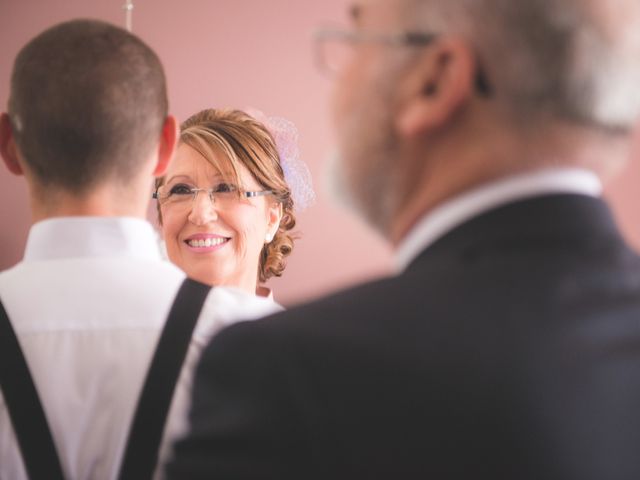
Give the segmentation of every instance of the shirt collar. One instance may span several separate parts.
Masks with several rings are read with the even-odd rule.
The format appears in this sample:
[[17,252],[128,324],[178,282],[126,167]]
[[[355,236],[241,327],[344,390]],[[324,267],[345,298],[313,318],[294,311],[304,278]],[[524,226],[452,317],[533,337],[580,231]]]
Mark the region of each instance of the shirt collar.
[[397,271],[401,272],[426,248],[449,231],[473,217],[504,204],[530,197],[551,194],[571,193],[593,196],[600,196],[603,186],[595,174],[587,170],[576,168],[550,168],[531,173],[515,175],[489,183],[459,195],[439,205],[424,216],[411,230],[396,250],[394,258]]
[[161,260],[156,232],[148,222],[141,219],[129,217],[60,217],[44,220],[36,223],[30,229],[25,250],[24,261],[32,261],[71,258],[117,256],[132,257],[153,260]]

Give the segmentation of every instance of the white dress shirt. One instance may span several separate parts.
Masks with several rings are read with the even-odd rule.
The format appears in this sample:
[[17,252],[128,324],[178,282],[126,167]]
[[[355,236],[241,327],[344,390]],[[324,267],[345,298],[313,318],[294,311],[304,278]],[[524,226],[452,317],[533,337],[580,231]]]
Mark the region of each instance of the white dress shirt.
[[422,217],[400,244],[395,253],[395,264],[398,272],[402,271],[426,248],[447,233],[468,220],[492,209],[515,201],[537,196],[566,193],[599,196],[602,190],[601,182],[595,174],[587,170],[576,168],[550,168],[533,172],[511,176],[481,186],[459,195],[441,204]]
[[[117,474],[134,409],[160,333],[178,289],[185,277],[184,273],[172,264],[161,259],[155,232],[148,222],[132,218],[73,217],[45,220],[34,225],[30,230],[23,262],[0,274],[0,298],[16,331],[45,410],[66,478],[77,480],[92,479],[114,479]],[[218,287],[211,291],[202,310],[175,393],[166,428],[160,456],[162,463],[170,452],[170,441],[186,430],[186,414],[194,369],[200,353],[215,332],[236,320],[260,317],[280,309],[274,302],[246,294],[238,290]],[[27,478],[4,401],[0,394],[0,480],[19,480]]]

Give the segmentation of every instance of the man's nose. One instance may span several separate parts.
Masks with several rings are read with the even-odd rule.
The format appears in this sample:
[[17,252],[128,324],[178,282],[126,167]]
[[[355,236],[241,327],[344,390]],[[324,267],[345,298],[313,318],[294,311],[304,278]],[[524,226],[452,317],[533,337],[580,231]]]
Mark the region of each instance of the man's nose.
[[192,202],[191,209],[188,220],[196,225],[202,225],[208,223],[217,219],[218,215],[215,197],[208,191],[201,190],[195,193],[195,197]]

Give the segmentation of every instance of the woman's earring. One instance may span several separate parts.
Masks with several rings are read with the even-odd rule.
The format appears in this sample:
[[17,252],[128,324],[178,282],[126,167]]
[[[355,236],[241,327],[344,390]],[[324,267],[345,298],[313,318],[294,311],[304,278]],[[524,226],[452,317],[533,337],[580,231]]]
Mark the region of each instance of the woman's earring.
[[267,233],[265,239],[265,243],[270,243],[273,239],[273,234],[269,233]]

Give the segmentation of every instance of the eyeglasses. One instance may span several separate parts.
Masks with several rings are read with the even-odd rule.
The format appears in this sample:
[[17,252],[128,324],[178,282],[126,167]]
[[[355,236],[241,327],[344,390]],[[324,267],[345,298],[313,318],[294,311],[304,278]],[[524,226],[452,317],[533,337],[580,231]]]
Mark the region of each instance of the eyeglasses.
[[[420,47],[427,46],[437,38],[438,34],[418,32],[383,33],[359,32],[337,28],[322,28],[314,31],[315,58],[318,68],[333,77],[342,71],[352,58],[354,45],[365,43],[376,43],[393,47],[411,46]],[[477,91],[486,96],[491,95],[491,89],[482,68],[478,67],[475,81]]]
[[210,201],[220,208],[228,208],[236,205],[246,198],[250,198],[274,194],[271,190],[253,191],[244,191],[231,184],[222,183],[208,189],[204,188],[196,188],[185,184],[163,185],[159,187],[151,196],[158,201],[160,207],[175,207],[186,208],[191,206],[200,192],[205,192],[208,194]]
[[331,75],[339,73],[351,58],[354,45],[365,43],[377,43],[390,46],[426,46],[436,38],[436,34],[431,34],[414,32],[394,33],[385,34],[383,33],[361,32],[336,28],[321,28],[314,32],[316,62],[320,70]]

